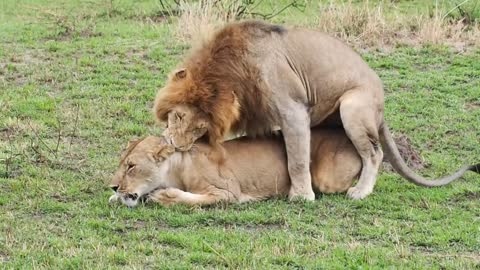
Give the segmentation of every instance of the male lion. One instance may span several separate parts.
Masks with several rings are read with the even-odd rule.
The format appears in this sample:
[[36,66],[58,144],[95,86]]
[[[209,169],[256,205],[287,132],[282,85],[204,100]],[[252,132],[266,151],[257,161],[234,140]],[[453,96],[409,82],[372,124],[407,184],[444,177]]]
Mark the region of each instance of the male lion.
[[414,183],[425,186],[437,186],[446,184],[455,178],[448,178],[438,182],[426,180],[412,172],[401,159],[398,150],[384,121],[384,94],[381,80],[360,56],[340,41],[321,33],[304,29],[291,29],[256,21],[247,21],[227,25],[214,34],[210,41],[195,49],[184,61],[180,68],[171,75],[167,84],[158,94],[155,101],[154,110],[157,119],[168,124],[164,134],[177,149],[184,151],[189,150],[197,139],[204,137],[214,149],[221,150],[221,143],[228,132],[245,133],[250,136],[268,134],[276,127],[280,127],[283,133],[288,160],[288,171],[291,179],[290,198],[300,197],[310,200],[314,199],[309,169],[310,159],[310,128],[338,115],[348,137],[352,142],[362,161],[362,168],[358,183],[347,191],[348,196],[354,199],[362,199],[372,192],[383,155],[379,142],[395,163],[401,175]]
[[[287,169],[287,156],[281,136],[258,139],[244,137],[224,142],[225,158],[222,165],[208,157],[211,146],[204,143],[198,143],[189,151],[178,151],[162,137],[154,137],[150,136],[143,139],[131,141],[121,158],[120,165],[111,182],[111,187],[115,192],[110,201],[120,200],[129,207],[136,206],[141,199],[147,198],[165,205],[174,203],[197,204],[212,204],[219,201],[234,202],[254,201],[280,195],[287,195],[290,187],[290,181]],[[361,159],[353,145],[342,129],[313,128],[311,134],[311,160],[312,186],[315,191],[323,193],[345,192],[351,185],[362,169]],[[480,167],[470,166],[469,170],[480,172]],[[460,177],[466,170],[462,170],[456,176]]]

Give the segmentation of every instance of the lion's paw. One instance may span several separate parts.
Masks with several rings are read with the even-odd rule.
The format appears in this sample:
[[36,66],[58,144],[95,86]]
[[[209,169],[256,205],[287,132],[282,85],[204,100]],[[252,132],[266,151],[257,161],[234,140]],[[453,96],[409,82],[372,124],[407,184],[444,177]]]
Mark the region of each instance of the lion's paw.
[[313,190],[300,192],[298,191],[290,190],[289,195],[289,200],[292,201],[300,200],[311,201],[315,200],[315,192],[314,194]]
[[351,198],[351,199],[358,200],[363,199],[369,195],[372,191],[367,189],[356,187],[350,187],[347,192],[347,196]]
[[178,189],[174,188],[168,188],[166,189],[162,189],[155,192],[150,195],[149,198],[151,200],[160,203],[164,205],[169,205],[178,202],[179,196],[181,195],[182,191]]

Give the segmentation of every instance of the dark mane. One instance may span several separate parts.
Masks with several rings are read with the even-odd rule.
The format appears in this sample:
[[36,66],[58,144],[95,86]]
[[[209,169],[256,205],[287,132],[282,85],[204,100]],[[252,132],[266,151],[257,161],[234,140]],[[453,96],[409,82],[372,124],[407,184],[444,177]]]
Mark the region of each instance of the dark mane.
[[[210,41],[192,52],[183,64],[189,75],[185,79],[178,82],[172,82],[164,88],[165,93],[158,96],[156,103],[156,109],[157,118],[162,119],[163,115],[168,112],[167,108],[179,104],[186,104],[194,106],[207,115],[211,121],[211,127],[209,131],[210,142],[221,142],[228,131],[236,133],[245,132],[251,135],[262,134],[269,131],[264,128],[273,125],[273,119],[269,93],[261,78],[259,69],[255,64],[250,62],[248,57],[250,41],[284,33],[286,29],[280,26],[272,25],[258,21],[246,21],[238,23],[229,24],[216,33]],[[235,106],[235,97],[239,104]]]

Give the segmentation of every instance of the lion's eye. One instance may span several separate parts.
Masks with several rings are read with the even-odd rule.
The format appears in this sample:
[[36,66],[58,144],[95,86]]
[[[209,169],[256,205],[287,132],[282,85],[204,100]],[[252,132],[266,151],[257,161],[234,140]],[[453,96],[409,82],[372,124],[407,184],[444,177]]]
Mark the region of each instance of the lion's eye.
[[127,172],[131,172],[135,167],[135,164],[131,163],[127,163]]
[[203,134],[204,130],[203,128],[197,128],[193,130],[193,133],[196,135],[194,136],[199,136]]

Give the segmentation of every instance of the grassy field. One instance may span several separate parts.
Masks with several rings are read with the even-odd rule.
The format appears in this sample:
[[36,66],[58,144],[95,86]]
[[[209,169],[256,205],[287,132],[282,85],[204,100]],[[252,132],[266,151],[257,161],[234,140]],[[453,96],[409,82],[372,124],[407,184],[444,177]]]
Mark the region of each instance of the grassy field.
[[[5,0],[0,2],[0,268],[93,269],[121,268],[186,269],[196,268],[285,269],[366,269],[402,268],[411,269],[480,269],[480,176],[468,173],[463,180],[443,188],[429,189],[414,186],[393,173],[383,172],[379,177],[374,193],[363,201],[352,201],[342,195],[323,196],[312,203],[291,203],[282,199],[239,205],[219,205],[212,207],[177,206],[169,208],[149,204],[133,209],[106,203],[111,193],[107,184],[118,163],[119,153],[129,139],[161,132],[155,127],[151,110],[153,97],[188,46],[174,41],[175,18],[159,16],[159,1],[23,1]],[[373,49],[361,53],[384,81],[386,92],[386,118],[394,133],[407,135],[428,166],[421,174],[431,177],[443,175],[466,163],[478,163],[480,156],[480,49],[473,46],[462,52],[445,45],[399,46],[389,50]],[[286,12],[272,20],[289,22],[314,20],[312,8],[305,13]],[[412,9],[413,1],[400,1],[399,8]]]

